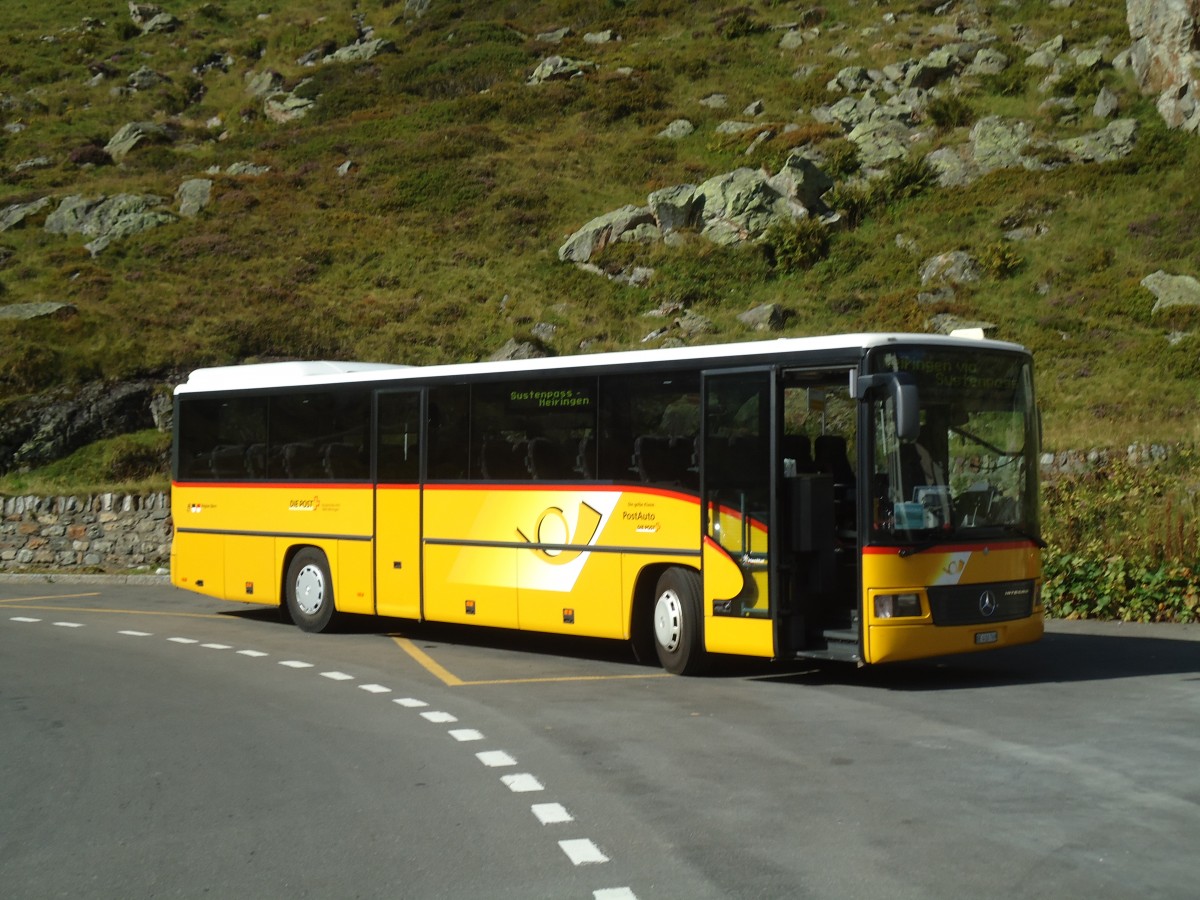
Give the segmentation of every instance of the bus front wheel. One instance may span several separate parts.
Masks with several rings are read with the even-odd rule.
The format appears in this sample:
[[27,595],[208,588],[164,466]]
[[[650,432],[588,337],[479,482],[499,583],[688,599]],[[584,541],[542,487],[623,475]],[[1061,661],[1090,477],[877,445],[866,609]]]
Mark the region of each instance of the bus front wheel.
[[664,669],[674,674],[685,675],[699,674],[707,668],[709,660],[703,644],[702,592],[700,576],[692,570],[681,568],[670,568],[662,574],[657,583],[652,618],[652,627],[657,655]]
[[286,596],[287,608],[294,623],[304,631],[316,633],[327,629],[333,619],[335,608],[332,581],[327,560],[323,552],[318,549],[309,547],[298,551],[289,565],[286,583]]

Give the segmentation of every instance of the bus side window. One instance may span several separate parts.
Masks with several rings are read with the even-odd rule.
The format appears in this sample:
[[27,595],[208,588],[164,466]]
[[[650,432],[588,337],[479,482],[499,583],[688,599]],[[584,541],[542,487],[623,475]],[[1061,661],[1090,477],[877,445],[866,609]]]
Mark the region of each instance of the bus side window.
[[567,462],[562,449],[557,442],[545,437],[534,437],[528,443],[527,468],[532,478],[536,480],[561,480],[578,477]]
[[695,488],[698,482],[695,453],[700,421],[699,373],[685,372],[669,375],[638,375],[614,377],[602,380],[601,417],[599,440],[599,477],[606,480],[654,483]]
[[437,480],[460,480],[466,478],[471,454],[470,438],[470,388],[466,384],[432,388],[429,394],[428,452],[429,478]]
[[186,409],[179,437],[179,476],[181,480],[237,480],[262,476],[250,468],[247,448],[265,443],[266,399],[259,397],[235,397],[223,399],[185,399]]

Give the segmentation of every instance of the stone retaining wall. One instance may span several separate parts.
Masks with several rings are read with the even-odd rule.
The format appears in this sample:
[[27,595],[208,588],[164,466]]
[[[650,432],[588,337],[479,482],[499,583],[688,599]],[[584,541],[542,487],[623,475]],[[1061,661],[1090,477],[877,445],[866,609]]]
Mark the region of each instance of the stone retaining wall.
[[1055,476],[1081,473],[1104,466],[1123,457],[1132,465],[1147,465],[1158,462],[1164,461],[1172,456],[1175,448],[1169,445],[1153,444],[1135,444],[1127,447],[1124,452],[1110,449],[1074,450],[1043,453],[1040,460],[1041,477],[1046,480],[1052,480]]
[[39,497],[35,496],[1,497],[2,515],[0,522],[0,571],[9,572],[52,570],[64,572],[95,571],[118,572],[143,569],[154,571],[168,566],[173,530],[168,491],[141,495],[103,494],[86,497]]

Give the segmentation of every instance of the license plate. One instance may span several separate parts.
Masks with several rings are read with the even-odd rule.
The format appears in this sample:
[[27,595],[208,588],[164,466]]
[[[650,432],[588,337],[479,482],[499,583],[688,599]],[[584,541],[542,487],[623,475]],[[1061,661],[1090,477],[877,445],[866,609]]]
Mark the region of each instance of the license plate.
[[998,640],[998,632],[994,631],[989,631],[974,634],[974,641],[976,645],[996,643]]

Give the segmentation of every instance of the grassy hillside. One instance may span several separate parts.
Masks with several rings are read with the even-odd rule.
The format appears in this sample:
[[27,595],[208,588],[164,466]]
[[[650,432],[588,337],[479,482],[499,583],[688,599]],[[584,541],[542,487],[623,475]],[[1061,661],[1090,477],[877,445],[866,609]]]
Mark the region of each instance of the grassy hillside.
[[[0,208],[49,196],[151,194],[171,198],[181,182],[242,161],[270,167],[260,176],[215,174],[211,202],[199,215],[121,239],[92,258],[81,235],[47,234],[39,216],[0,235],[0,304],[70,302],[78,314],[30,321],[0,320],[0,403],[56,384],[181,372],[198,365],[283,357],[353,358],[410,363],[478,359],[534,330],[555,353],[635,346],[660,323],[645,312],[682,304],[713,321],[706,341],[751,339],[736,315],[766,302],[790,313],[784,334],[881,329],[925,330],[939,311],[995,323],[997,335],[1035,350],[1049,447],[1197,440],[1200,316],[1193,312],[1152,315],[1153,296],[1138,282],[1153,271],[1200,275],[1200,139],[1167,132],[1126,71],[1107,67],[1071,75],[1049,93],[1038,90],[1046,72],[1022,64],[1031,48],[1061,33],[1070,47],[1103,47],[1108,61],[1129,43],[1122,3],[1106,0],[1058,10],[1035,0],[969,6],[938,16],[933,2],[726,5],[679,1],[431,2],[420,17],[398,2],[220,0],[163,4],[181,23],[174,31],[142,34],[123,2],[7,0],[0,38]],[[853,173],[846,137],[810,118],[811,108],[839,99],[824,86],[845,65],[876,67],[924,55],[948,39],[939,29],[957,21],[987,30],[1013,62],[1003,75],[963,83],[930,112],[911,157],[963,141],[975,120],[993,114],[1026,121],[1041,137],[1068,138],[1104,127],[1090,110],[1103,85],[1141,125],[1136,150],[1120,162],[995,172],[965,188],[941,189],[920,178],[891,195],[840,185],[836,193],[856,227],[833,232],[827,256],[811,265],[787,265],[759,248],[723,249],[696,238],[679,247],[617,248],[614,255],[657,272],[645,287],[622,286],[558,261],[557,246],[586,221],[665,186],[701,180],[746,164],[777,167],[793,148],[808,144]],[[987,268],[985,279],[932,306],[918,302],[921,260],[955,248],[972,252]],[[277,125],[247,88],[247,75],[275,71],[295,97],[316,100],[306,117]],[[172,142],[139,146],[118,164],[105,164],[95,151],[131,120],[171,124]],[[397,49],[363,63],[299,64],[304,53],[348,45],[367,29]],[[747,155],[748,136],[719,136],[714,127],[757,99],[778,131]],[[596,63],[582,79],[526,85],[538,62],[554,53]],[[654,136],[677,117],[695,123],[695,133],[674,142]],[[1044,226],[1042,237],[1007,242],[1002,233],[1020,225]],[[129,77],[146,66],[166,80],[130,91]],[[800,48],[779,47],[785,24],[805,31]],[[1059,95],[1077,98],[1075,117],[1044,101]],[[573,30],[559,45],[535,37],[563,25]],[[593,45],[583,35],[605,28],[622,39]],[[698,102],[715,91],[729,96],[726,110]]]

